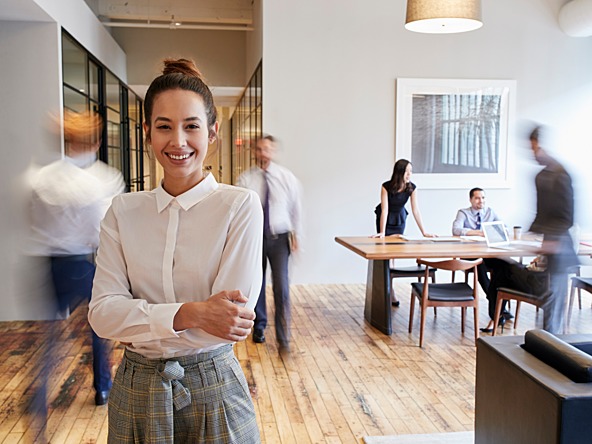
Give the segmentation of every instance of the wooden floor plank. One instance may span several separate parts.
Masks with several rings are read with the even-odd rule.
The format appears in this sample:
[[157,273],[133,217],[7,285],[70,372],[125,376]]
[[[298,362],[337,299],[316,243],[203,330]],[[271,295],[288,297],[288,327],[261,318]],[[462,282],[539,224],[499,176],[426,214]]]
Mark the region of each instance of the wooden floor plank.
[[[273,299],[269,288],[267,343],[256,344],[250,339],[235,346],[235,353],[244,371],[252,394],[262,439],[265,444],[302,443],[353,443],[368,435],[455,432],[472,430],[474,418],[475,352],[471,313],[467,317],[465,335],[460,332],[460,310],[439,308],[436,316],[430,311],[426,320],[425,346],[419,349],[418,312],[411,335],[407,330],[411,279],[396,279],[395,288],[401,302],[400,308],[393,308],[393,334],[388,337],[368,325],[363,318],[365,285],[292,285],[292,352],[288,355],[280,355],[275,337]],[[90,338],[87,334],[86,308],[83,304],[68,320],[55,322],[57,342],[53,349],[55,357],[48,380],[48,418],[46,434],[53,442],[106,444],[108,430],[107,407],[95,407],[92,379]],[[32,398],[39,363],[43,356],[42,342],[49,323],[45,322],[0,322],[0,443],[34,442],[38,429],[24,413]],[[574,308],[569,333],[592,333],[592,295],[583,292],[583,309]],[[518,331],[509,323],[502,335],[515,335],[542,324],[542,313],[527,305],[522,306]],[[481,294],[479,326],[486,326],[488,319],[486,298]],[[115,369],[123,354],[122,345],[114,345],[112,358]]]

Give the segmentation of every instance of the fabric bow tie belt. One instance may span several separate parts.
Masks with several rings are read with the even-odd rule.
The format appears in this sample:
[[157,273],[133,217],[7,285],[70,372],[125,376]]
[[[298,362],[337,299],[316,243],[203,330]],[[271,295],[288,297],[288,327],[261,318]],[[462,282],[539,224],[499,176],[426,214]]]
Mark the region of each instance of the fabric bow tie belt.
[[180,410],[191,404],[191,395],[188,389],[183,386],[179,381],[179,380],[183,379],[185,372],[184,368],[176,361],[169,361],[159,365],[157,372],[162,378],[162,383],[165,390],[165,397],[172,396],[172,402],[176,410]]

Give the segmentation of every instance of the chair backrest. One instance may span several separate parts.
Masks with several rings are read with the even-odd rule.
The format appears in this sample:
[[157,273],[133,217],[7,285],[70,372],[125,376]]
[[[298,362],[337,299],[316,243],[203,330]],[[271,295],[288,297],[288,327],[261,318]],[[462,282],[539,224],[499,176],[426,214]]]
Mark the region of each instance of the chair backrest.
[[439,269],[455,271],[460,271],[467,270],[476,266],[482,263],[482,259],[469,260],[461,259],[452,259],[440,261],[429,261],[422,259],[418,259],[418,264],[422,264],[431,267]]

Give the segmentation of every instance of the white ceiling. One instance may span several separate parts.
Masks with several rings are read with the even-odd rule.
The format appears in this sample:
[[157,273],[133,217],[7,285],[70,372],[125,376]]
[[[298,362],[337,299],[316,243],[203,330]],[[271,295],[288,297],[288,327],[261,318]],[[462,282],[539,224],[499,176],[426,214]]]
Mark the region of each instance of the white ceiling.
[[[209,30],[230,31],[252,31],[253,19],[253,0],[84,0],[90,8],[103,24],[108,27],[167,29]],[[240,98],[244,88],[230,87],[214,87],[212,91],[218,106],[234,106]],[[134,91],[143,97],[148,85],[130,85]]]
[[84,0],[97,16],[106,26],[193,29],[250,30],[252,25],[252,0],[95,0]]

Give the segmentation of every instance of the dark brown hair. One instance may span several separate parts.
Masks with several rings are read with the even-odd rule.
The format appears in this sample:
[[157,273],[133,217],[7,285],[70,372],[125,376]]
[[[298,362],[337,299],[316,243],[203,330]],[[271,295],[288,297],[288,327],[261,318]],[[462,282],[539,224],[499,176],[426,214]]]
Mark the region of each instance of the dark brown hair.
[[484,190],[482,188],[476,187],[472,189],[471,189],[469,193],[470,200],[473,197],[474,193],[479,191],[484,192]]
[[182,58],[180,59],[165,59],[164,62],[163,74],[153,80],[147,91],[144,103],[144,113],[146,125],[150,128],[153,108],[155,99],[159,94],[169,90],[180,89],[194,92],[202,98],[206,112],[208,129],[211,129],[217,119],[217,113],[211,91],[204,81],[201,73],[196,66],[193,61]]
[[395,163],[389,185],[389,191],[394,192],[408,191],[408,192],[412,191],[411,183],[405,184],[404,179],[405,172],[407,167],[411,162],[405,159],[400,159]]
[[260,140],[268,140],[272,143],[275,144],[277,141],[277,139],[273,136],[269,134],[266,134],[262,136]]

